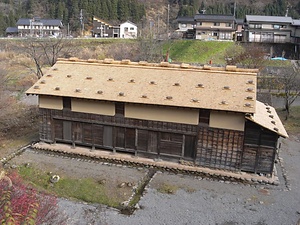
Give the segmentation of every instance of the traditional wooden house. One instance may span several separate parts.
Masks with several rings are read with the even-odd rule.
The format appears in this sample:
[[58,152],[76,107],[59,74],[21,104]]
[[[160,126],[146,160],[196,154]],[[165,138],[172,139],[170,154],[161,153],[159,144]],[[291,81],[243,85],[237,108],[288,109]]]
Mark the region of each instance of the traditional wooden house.
[[112,59],[83,61],[75,58],[61,59],[35,84],[26,93],[39,96],[40,120],[40,140],[48,143],[62,142],[77,145],[89,146],[93,149],[107,149],[113,152],[120,151],[156,159],[189,161],[196,166],[200,166],[238,171],[243,171],[272,174],[279,136],[287,138],[287,134],[273,107],[256,101],[256,70],[239,69],[234,66],[228,66],[224,68],[216,68],[207,66],[197,67],[186,64],[177,65],[164,62],[157,64],[144,62],[116,61]]

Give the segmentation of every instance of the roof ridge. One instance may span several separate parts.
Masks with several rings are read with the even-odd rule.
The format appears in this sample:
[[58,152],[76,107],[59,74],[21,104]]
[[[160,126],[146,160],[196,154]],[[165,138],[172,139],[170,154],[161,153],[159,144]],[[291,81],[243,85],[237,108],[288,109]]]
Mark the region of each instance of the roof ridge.
[[227,65],[224,67],[216,67],[209,65],[198,66],[185,63],[178,64],[174,63],[164,62],[156,63],[152,63],[145,61],[134,62],[129,59],[115,60],[112,58],[106,58],[102,60],[94,59],[87,59],[87,60],[76,58],[78,57],[73,57],[69,58],[58,58],[57,61],[68,62],[89,63],[105,64],[120,65],[126,65],[151,67],[172,68],[185,69],[202,70],[219,71],[246,73],[250,73],[257,74],[259,71],[259,69],[253,69],[239,68],[235,65]]

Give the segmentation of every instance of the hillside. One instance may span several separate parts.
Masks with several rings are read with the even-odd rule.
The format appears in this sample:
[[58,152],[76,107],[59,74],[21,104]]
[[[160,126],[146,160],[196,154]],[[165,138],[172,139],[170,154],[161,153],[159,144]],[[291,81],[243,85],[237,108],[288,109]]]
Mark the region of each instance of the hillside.
[[55,18],[62,19],[63,24],[69,24],[72,32],[78,31],[80,27],[80,11],[82,10],[83,21],[87,30],[91,29],[91,20],[94,15],[113,24],[118,24],[127,20],[134,22],[141,28],[150,29],[154,28],[165,32],[167,21],[169,21],[171,29],[175,27],[177,16],[192,16],[200,12],[204,12],[207,14],[233,14],[235,9],[235,14],[237,18],[243,18],[247,14],[282,16],[285,15],[287,8],[289,8],[288,15],[294,18],[299,18],[300,8],[300,3],[296,0],[267,0],[263,1],[255,0],[236,0],[236,5],[233,4],[233,0],[214,0],[210,1],[200,0],[95,0],[91,1],[87,0],[75,0],[71,1],[67,0],[24,0],[14,1],[0,0],[0,35],[4,35],[5,29],[10,26],[15,26],[17,20],[22,17],[32,17]]

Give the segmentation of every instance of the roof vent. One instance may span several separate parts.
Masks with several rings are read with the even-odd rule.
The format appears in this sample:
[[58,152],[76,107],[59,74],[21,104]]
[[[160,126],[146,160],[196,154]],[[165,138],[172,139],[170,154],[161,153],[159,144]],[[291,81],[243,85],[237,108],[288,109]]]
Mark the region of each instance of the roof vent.
[[255,90],[252,88],[247,88],[247,92],[253,92]]
[[73,76],[71,75],[67,75],[67,78],[71,78]]
[[55,87],[55,90],[58,90],[56,91],[60,90],[60,87]]
[[85,78],[88,80],[92,80],[92,78],[93,77],[89,76]]
[[108,78],[108,81],[113,81],[113,78],[109,77],[111,78]]
[[38,85],[37,85],[33,87],[35,88],[33,89],[40,89]]
[[278,128],[274,127],[275,132],[276,131],[279,131]]
[[143,95],[140,97],[144,98],[147,98],[147,95]]
[[223,89],[226,90],[230,90],[230,87],[228,86],[224,86]]
[[172,100],[174,98],[171,96],[166,96],[167,101],[168,100]]
[[157,83],[154,81],[150,81],[150,84],[155,85]]
[[124,96],[125,95],[124,92],[119,92],[119,96]]
[[46,77],[52,77],[52,75],[51,74],[47,74]]
[[252,80],[248,80],[247,84],[254,84],[254,81]]
[[57,71],[59,69],[57,68],[53,68],[53,71]]
[[81,89],[77,88],[76,87],[75,92],[80,93],[81,91]]
[[251,107],[251,104],[249,103],[245,103],[245,105],[243,106],[247,107]]
[[196,87],[200,88],[204,88],[204,85],[201,83],[200,83],[196,85],[198,86]]
[[268,103],[263,103],[267,106],[268,106]]
[[270,110],[270,107],[268,106],[265,108],[268,110]]
[[227,103],[228,105],[227,101],[223,100],[222,100],[220,104],[226,105]]
[[99,90],[98,92],[97,90],[97,94],[103,94],[103,91]]
[[269,117],[273,119],[275,117],[273,115],[269,115]]
[[43,80],[39,83],[44,84],[47,82],[44,80]]
[[273,120],[270,122],[275,125],[277,123]]
[[253,100],[253,97],[252,96],[248,96],[247,95],[246,100]]
[[174,83],[173,87],[174,86],[180,86],[180,84],[178,83]]
[[191,101],[196,103],[200,101],[197,99],[193,99],[195,98],[191,99]]
[[135,81],[136,80],[132,79],[128,82],[131,83],[135,83]]
[[271,110],[267,110],[268,113],[271,113]]

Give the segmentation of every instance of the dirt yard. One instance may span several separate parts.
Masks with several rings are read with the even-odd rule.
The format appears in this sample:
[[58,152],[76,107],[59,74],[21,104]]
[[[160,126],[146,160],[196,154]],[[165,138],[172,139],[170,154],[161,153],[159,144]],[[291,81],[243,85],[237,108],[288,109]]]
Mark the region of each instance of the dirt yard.
[[[280,162],[276,166],[280,182],[280,186],[268,185],[246,185],[234,182],[213,180],[205,178],[182,175],[177,175],[164,172],[157,172],[149,183],[143,196],[139,203],[140,208],[135,211],[133,215],[124,215],[115,209],[100,205],[93,205],[61,199],[60,206],[70,218],[68,224],[108,224],[112,225],[127,224],[173,224],[234,225],[244,224],[263,225],[295,225],[300,218],[300,182],[299,178],[300,170],[300,136],[291,136],[288,140],[283,140],[280,155]],[[138,183],[149,170],[145,168],[134,168],[106,163],[98,163],[88,160],[82,160],[29,151],[25,151],[23,154],[13,159],[10,163],[18,165],[28,163],[46,171],[55,172],[62,176],[71,176],[78,179],[89,176],[99,180],[105,179],[109,187],[113,189],[123,182]],[[126,200],[133,191],[129,187],[127,191],[121,190]]]

